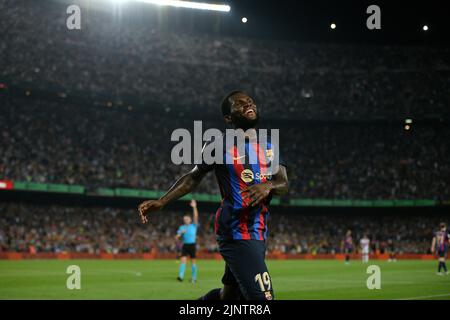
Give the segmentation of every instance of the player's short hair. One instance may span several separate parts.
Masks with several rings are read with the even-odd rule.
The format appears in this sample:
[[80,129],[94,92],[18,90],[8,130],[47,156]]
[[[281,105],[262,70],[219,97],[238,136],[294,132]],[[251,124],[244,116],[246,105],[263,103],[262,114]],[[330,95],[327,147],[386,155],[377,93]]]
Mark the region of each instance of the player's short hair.
[[440,226],[441,230],[442,228],[446,228],[446,223],[442,222],[441,221]]
[[243,91],[239,90],[233,90],[224,97],[222,101],[221,106],[222,115],[225,116],[229,115],[231,114],[231,110],[232,104],[229,100],[230,97],[236,94],[241,93],[245,94]]

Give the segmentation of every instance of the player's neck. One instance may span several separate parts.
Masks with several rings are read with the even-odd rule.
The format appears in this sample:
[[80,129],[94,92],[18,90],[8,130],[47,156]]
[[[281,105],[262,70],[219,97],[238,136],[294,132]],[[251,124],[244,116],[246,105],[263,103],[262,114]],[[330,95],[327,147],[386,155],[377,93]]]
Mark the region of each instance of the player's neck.
[[235,130],[240,129],[242,129],[244,132],[244,136],[246,137],[253,138],[257,136],[257,132],[256,127],[252,127],[248,128],[244,127],[234,127]]

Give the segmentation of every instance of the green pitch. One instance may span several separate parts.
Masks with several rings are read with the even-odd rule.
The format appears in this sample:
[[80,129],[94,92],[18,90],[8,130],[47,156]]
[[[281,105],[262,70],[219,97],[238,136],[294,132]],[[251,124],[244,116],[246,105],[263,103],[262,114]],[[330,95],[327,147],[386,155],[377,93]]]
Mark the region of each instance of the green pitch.
[[[0,299],[195,299],[213,288],[221,286],[220,281],[224,267],[223,261],[202,260],[198,262],[199,269],[198,273],[199,279],[197,284],[189,284],[190,268],[188,264],[185,282],[180,283],[175,280],[179,264],[173,260],[127,260],[123,261],[91,260],[71,260],[67,261],[47,260],[32,260],[14,261],[0,260]],[[352,261],[349,266],[340,261],[283,261],[268,261],[277,299],[450,299],[450,276],[439,276],[435,274],[437,261],[399,261],[395,263],[373,261],[369,262],[381,267],[381,290],[369,290],[366,285],[367,278],[371,275],[365,273],[367,266],[358,261]],[[81,269],[81,290],[67,290],[66,283],[68,276],[65,269],[70,265],[78,265]]]

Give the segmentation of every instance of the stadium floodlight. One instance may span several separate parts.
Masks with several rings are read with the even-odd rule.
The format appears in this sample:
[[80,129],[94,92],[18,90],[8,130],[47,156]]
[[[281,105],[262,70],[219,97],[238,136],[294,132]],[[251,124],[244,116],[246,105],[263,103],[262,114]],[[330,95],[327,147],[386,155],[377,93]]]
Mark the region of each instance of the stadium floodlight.
[[335,28],[336,30],[336,24],[334,23],[333,22],[330,26],[330,28],[334,30]]
[[242,18],[242,23],[247,23],[248,19],[245,17]]
[[424,25],[423,28],[424,31],[428,31],[429,27],[426,25]]
[[225,12],[229,12],[231,9],[230,5],[216,4],[205,3],[177,0],[135,0],[135,1],[152,4],[163,6],[171,6],[176,7],[196,9],[205,10]]

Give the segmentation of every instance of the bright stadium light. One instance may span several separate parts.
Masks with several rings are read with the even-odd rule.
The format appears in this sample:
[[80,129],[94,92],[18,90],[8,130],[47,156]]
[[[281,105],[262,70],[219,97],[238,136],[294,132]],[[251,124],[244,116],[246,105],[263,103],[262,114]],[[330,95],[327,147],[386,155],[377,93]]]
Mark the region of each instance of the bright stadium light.
[[241,21],[243,22],[241,23],[247,23],[248,19],[245,17],[243,17]]
[[225,12],[229,12],[231,9],[230,5],[214,4],[195,2],[176,0],[135,0],[135,1],[152,4],[163,6],[169,6],[185,8],[197,9],[215,11]]
[[335,28],[336,30],[336,24],[334,23],[333,22],[330,26],[330,28],[334,30]]
[[424,31],[428,31],[429,29],[430,28],[426,25],[424,25],[423,28]]

